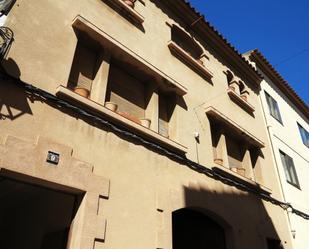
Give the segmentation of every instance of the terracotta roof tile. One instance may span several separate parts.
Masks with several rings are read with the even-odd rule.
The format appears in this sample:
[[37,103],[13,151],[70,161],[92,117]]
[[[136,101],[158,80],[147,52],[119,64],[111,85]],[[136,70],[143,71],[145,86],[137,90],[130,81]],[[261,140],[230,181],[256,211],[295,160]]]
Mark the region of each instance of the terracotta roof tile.
[[[255,62],[254,56],[258,58],[269,70],[272,73],[276,80],[273,83],[288,97],[289,97],[290,101],[295,104],[298,109],[305,115],[308,120],[309,118],[309,107],[295,91],[290,85],[280,74],[271,64],[261,52],[257,49],[255,49],[249,53],[250,55],[253,59]],[[265,74],[267,74],[266,71]]]

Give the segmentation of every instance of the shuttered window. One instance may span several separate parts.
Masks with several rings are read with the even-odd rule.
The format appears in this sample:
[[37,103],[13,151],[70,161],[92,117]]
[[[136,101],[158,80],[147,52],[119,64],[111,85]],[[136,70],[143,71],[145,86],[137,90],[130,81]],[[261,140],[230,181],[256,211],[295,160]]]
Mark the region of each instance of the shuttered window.
[[145,100],[145,85],[137,79],[121,68],[117,66],[112,64],[110,71],[109,78],[108,87],[107,100],[116,103],[118,106],[118,112],[125,114],[131,115],[138,119],[145,117],[145,111],[146,107]]
[[296,171],[293,160],[291,157],[284,153],[285,152],[280,151],[280,153],[282,164],[284,168],[285,173],[288,184],[289,183],[294,186],[298,188],[300,188],[300,187]]
[[169,137],[169,124],[168,105],[167,107],[168,102],[165,95],[160,94],[159,97],[159,125],[158,123],[159,129],[159,134],[160,134],[166,137]]
[[231,168],[243,168],[243,167],[242,163],[245,150],[243,147],[243,143],[230,136],[226,135],[226,142],[228,158],[229,166]]
[[96,73],[97,57],[97,53],[93,50],[81,43],[78,43],[76,49],[72,66],[69,78],[69,88],[74,89],[72,88],[79,87],[84,88],[90,91],[91,89],[92,82],[94,78]]

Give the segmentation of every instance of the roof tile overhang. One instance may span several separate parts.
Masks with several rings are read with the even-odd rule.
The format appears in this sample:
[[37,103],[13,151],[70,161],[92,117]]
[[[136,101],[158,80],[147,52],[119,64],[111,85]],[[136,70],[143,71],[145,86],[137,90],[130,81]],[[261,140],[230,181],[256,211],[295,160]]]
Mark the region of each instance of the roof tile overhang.
[[245,59],[239,51],[230,43],[206,20],[204,16],[193,7],[188,0],[167,0],[161,1],[157,0],[153,0],[153,1],[162,3],[169,7],[170,10],[180,17],[183,22],[187,24],[187,28],[188,27],[202,38],[209,42],[209,46],[217,52],[227,63],[238,71],[241,75],[246,77],[249,81],[258,87],[263,79],[262,75],[251,65],[249,61]]
[[309,108],[308,106],[299,96],[289,84],[276,70],[265,57],[258,49],[252,50],[249,54],[250,59],[256,63],[258,68],[276,85],[283,94],[287,96],[290,101],[294,104],[301,113],[309,120]]

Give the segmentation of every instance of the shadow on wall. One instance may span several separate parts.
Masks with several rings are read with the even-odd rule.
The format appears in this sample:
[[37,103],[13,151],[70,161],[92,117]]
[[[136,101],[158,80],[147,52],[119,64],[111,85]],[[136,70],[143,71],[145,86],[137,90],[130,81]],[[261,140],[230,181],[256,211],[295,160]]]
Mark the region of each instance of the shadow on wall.
[[282,249],[285,241],[280,243],[280,239],[272,222],[262,202],[254,196],[244,192],[240,193],[232,193],[213,191],[206,189],[184,187],[185,208],[177,210],[173,212],[173,249],[182,249],[186,248],[203,249],[211,248],[224,249]]
[[16,63],[13,59],[9,58],[10,59],[3,59],[0,71],[2,72],[6,72],[10,75],[16,79],[8,79],[4,77],[0,78],[0,120],[8,119],[12,121],[24,115],[24,114],[28,114],[33,115],[32,111],[29,104],[29,100],[32,103],[36,101],[42,101],[42,99],[29,92],[25,91],[23,87],[16,87],[19,83],[21,86],[24,84],[19,79],[21,75],[20,69]]

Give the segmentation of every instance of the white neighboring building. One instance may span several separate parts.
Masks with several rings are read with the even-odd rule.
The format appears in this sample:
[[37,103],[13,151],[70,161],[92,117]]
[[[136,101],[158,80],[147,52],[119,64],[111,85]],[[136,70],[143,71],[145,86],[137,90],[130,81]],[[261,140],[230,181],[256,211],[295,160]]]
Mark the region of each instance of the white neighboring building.
[[[281,184],[283,194],[285,201],[291,203],[296,209],[309,214],[309,117],[309,108],[257,49],[244,55],[246,56],[264,77],[261,87],[261,103],[264,110],[265,118],[268,129],[269,138],[271,142],[274,158]],[[288,217],[292,236],[295,249],[309,249],[309,220],[306,220],[292,213],[288,212]]]

